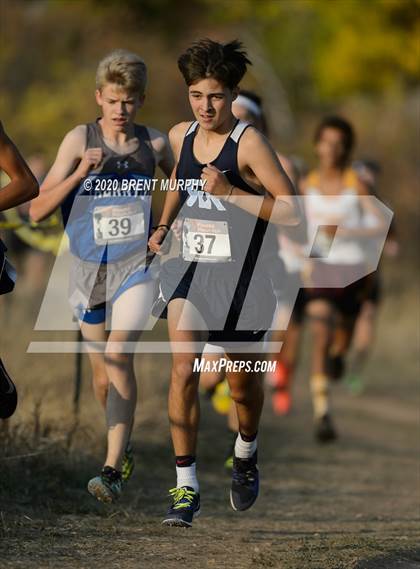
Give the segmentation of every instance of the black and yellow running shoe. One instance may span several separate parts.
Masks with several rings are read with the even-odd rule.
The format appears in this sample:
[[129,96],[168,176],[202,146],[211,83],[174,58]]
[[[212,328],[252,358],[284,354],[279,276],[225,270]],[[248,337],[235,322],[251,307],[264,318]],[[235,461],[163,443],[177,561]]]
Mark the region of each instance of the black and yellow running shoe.
[[231,472],[231,471],[233,468],[233,452],[230,452],[228,456],[226,458],[224,463],[224,467],[227,472]]
[[181,527],[187,528],[192,526],[193,518],[198,516],[200,513],[200,495],[191,487],[185,486],[178,488],[172,488],[169,492],[173,500],[172,504],[167,511],[167,515],[162,522],[163,525]]
[[134,470],[135,465],[134,454],[133,448],[130,441],[127,444],[124,455],[122,463],[122,467],[121,472],[122,481],[125,485],[131,477]]

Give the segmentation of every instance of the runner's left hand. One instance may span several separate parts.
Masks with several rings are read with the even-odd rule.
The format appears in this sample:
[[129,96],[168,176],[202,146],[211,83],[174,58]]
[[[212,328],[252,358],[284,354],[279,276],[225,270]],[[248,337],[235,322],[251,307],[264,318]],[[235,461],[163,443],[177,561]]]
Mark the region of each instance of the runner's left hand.
[[211,164],[207,164],[202,170],[201,179],[206,181],[203,190],[213,195],[221,196],[229,194],[230,189],[231,185],[228,180],[224,173]]

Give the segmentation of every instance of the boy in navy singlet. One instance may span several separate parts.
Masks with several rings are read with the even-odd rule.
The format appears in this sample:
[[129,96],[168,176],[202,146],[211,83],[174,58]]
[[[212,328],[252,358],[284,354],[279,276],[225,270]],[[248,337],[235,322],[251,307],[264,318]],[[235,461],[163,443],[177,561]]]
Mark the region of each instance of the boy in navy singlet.
[[[175,176],[179,190],[168,193],[158,228],[149,241],[151,250],[158,253],[173,221],[181,208],[182,221],[181,254],[163,265],[160,286],[160,300],[166,303],[170,339],[174,347],[178,341],[189,348],[174,349],[169,400],[169,414],[172,438],[176,457],[177,485],[171,492],[173,500],[163,524],[189,527],[201,508],[195,458],[199,415],[198,396],[198,372],[194,371],[194,360],[201,355],[200,340],[222,346],[232,364],[256,360],[255,347],[270,325],[275,306],[275,299],[268,271],[258,271],[260,252],[269,220],[277,224],[297,224],[300,218],[293,199],[294,190],[270,144],[256,129],[234,117],[231,107],[249,60],[238,41],[222,44],[209,40],[202,40],[192,45],[179,59],[178,64],[188,87],[190,104],[196,121],[177,124],[169,134],[177,165]],[[234,510],[245,510],[252,506],[258,496],[257,433],[263,400],[263,394],[260,373],[246,369],[226,373],[237,409],[240,431],[236,440],[231,493],[231,504]]]

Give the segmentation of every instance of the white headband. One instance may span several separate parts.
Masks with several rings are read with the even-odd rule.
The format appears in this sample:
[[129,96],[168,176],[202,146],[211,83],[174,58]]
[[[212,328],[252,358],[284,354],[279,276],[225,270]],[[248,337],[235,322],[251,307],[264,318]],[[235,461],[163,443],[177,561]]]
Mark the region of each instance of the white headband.
[[260,117],[262,113],[262,111],[259,105],[255,102],[249,98],[244,95],[239,94],[235,100],[234,100],[233,104],[238,104],[246,109],[256,116]]

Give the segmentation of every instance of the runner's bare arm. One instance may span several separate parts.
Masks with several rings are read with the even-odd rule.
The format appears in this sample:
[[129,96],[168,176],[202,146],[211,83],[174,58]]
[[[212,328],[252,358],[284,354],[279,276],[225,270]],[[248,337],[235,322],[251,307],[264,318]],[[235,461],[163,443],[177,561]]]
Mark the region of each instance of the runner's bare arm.
[[[155,253],[160,253],[161,246],[168,232],[170,227],[175,219],[180,206],[179,194],[178,190],[168,190],[165,199],[162,213],[157,228],[150,237],[148,244],[151,251]],[[176,164],[169,179],[174,180],[176,179]]]
[[290,159],[289,159],[285,156],[277,152],[276,153],[277,157],[280,162],[283,169],[288,177],[292,182],[295,186],[296,182],[296,174],[294,169],[293,164]]
[[[173,191],[169,190],[166,195],[162,213],[158,225],[167,225],[169,228],[175,219],[180,207],[179,193],[177,189]],[[185,123],[185,122],[174,126],[169,133],[169,139],[172,151],[176,161],[178,161],[182,145],[182,142],[188,127],[192,123]],[[149,246],[152,251],[156,253],[160,252],[161,245],[166,235],[167,231],[164,226],[153,233],[149,240]],[[171,175],[171,180],[176,180],[176,172],[177,164],[176,162]]]
[[[256,129],[251,127],[245,131],[238,148],[238,161],[241,168],[241,163],[251,170],[269,195],[265,196],[260,210],[259,217],[276,224],[289,225],[293,226],[299,224],[301,220],[301,215],[298,208],[294,186],[286,174],[274,150],[266,138]],[[236,197],[246,193],[234,187],[232,203],[239,201]]]
[[16,147],[5,132],[0,121],[0,169],[4,171],[10,178],[10,182],[0,190],[0,212],[9,209],[32,199],[38,195],[39,191],[38,184],[32,173]]
[[266,191],[266,195],[258,199],[237,187],[232,187],[224,174],[211,165],[203,169],[203,178],[207,180],[205,190],[221,197],[226,196],[229,202],[267,221],[280,225],[298,225],[301,221],[301,216],[293,185],[285,173],[275,152],[265,137],[254,128],[250,127],[245,132],[241,139],[238,150],[238,162],[240,170],[247,170],[254,174],[260,184]]
[[89,172],[91,168],[100,163],[102,159],[102,150],[99,148],[93,148],[85,151],[86,139],[86,125],[79,125],[67,134],[64,138],[59,149],[54,163],[41,186],[39,197],[31,203],[30,212],[31,218],[36,222],[41,221],[53,213],[66,197],[80,182]]
[[284,170],[296,189],[296,192],[298,196],[301,212],[302,222],[295,226],[290,226],[283,225],[278,228],[279,234],[286,236],[292,243],[291,246],[296,245],[298,251],[307,241],[307,220],[305,215],[304,204],[302,197],[301,182],[298,177],[292,161],[285,156],[276,152],[277,156]]
[[153,128],[147,127],[149,134],[151,142],[155,155],[157,164],[161,169],[167,177],[170,177],[174,167],[174,160],[172,150],[167,136],[161,132]]

